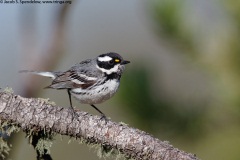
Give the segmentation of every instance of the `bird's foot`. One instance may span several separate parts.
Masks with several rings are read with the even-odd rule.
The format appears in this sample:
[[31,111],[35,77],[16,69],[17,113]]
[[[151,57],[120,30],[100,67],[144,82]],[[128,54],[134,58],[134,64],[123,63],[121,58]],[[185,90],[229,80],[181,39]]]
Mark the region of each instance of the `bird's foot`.
[[72,120],[75,118],[78,119],[79,116],[74,109],[75,108],[71,108]]
[[100,120],[105,120],[105,122],[108,122],[110,120],[104,115],[106,114],[101,114],[101,116]]

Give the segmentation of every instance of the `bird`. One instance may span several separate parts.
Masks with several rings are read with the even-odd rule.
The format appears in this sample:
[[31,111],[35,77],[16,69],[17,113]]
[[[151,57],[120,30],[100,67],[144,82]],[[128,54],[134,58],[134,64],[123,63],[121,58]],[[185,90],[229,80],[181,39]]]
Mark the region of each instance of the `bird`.
[[61,90],[67,90],[71,110],[76,114],[74,109],[72,105],[72,101],[71,96],[78,100],[81,104],[88,104],[91,106],[101,114],[102,118],[106,118],[105,114],[95,106],[111,98],[116,93],[118,89],[120,84],[120,80],[126,64],[131,62],[127,60],[124,60],[120,54],[114,52],[110,52],[106,53],[100,55],[95,58],[85,60],[72,66],[71,68],[64,72],[60,71],[52,71],[54,72],[46,71],[42,71],[22,70],[18,72],[23,73],[29,73],[47,77],[52,78],[52,83],[48,86],[44,88],[47,88]]

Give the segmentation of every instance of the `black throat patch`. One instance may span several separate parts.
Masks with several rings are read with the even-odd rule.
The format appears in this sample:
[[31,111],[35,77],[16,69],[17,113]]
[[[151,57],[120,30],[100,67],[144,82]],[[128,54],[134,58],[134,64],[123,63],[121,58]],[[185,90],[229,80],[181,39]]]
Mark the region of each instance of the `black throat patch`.
[[105,75],[107,78],[107,80],[112,80],[113,79],[120,80],[121,77],[122,76],[116,73],[109,74],[109,75],[105,73]]

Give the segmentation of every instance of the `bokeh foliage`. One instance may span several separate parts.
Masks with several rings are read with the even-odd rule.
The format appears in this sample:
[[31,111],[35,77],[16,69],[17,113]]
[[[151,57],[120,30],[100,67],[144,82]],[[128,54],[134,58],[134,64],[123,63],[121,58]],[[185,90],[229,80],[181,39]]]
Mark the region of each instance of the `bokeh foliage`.
[[[179,135],[183,136],[187,139],[192,141],[193,136],[196,141],[200,131],[204,131],[202,120],[202,118],[206,111],[205,109],[194,106],[193,105],[200,105],[198,104],[183,104],[174,102],[167,99],[160,94],[161,90],[159,90],[158,84],[153,84],[153,73],[148,67],[134,64],[136,68],[129,70],[124,75],[124,81],[121,82],[121,87],[120,94],[122,106],[127,112],[131,119],[136,125],[138,127],[155,134],[159,132],[162,134],[168,134],[168,136],[174,136]],[[183,106],[185,105],[191,105],[193,106]],[[154,93],[160,93],[156,95]]]
[[[175,48],[178,52],[171,54],[182,54],[182,56],[191,59],[193,63],[197,63],[205,72],[211,75],[212,86],[214,95],[210,103],[188,104],[179,104],[175,102],[176,97],[172,97],[170,101],[161,95],[161,90],[157,91],[153,91],[152,71],[145,65],[136,66],[124,76],[125,80],[121,87],[121,101],[133,119],[133,120],[139,127],[154,133],[158,132],[160,136],[165,135],[168,137],[179,136],[183,138],[185,143],[180,144],[188,149],[190,140],[199,140],[191,147],[196,147],[196,151],[202,159],[218,159],[221,157],[227,157],[227,159],[240,159],[238,151],[234,149],[239,146],[236,139],[239,130],[240,114],[240,43],[239,39],[240,35],[240,2],[234,0],[226,1],[217,1],[165,0],[150,0],[148,8],[149,14],[153,21],[153,28],[160,41]],[[228,149],[222,144],[223,140],[228,145]],[[189,105],[187,108],[183,105]],[[185,109],[190,107],[192,109]]]

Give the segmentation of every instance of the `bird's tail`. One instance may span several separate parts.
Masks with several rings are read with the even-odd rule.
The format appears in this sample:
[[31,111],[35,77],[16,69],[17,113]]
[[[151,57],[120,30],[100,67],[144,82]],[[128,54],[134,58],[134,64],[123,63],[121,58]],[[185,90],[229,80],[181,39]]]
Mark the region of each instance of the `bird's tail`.
[[47,77],[54,79],[57,77],[58,72],[51,72],[37,71],[24,70],[20,70],[19,73],[27,73],[34,74]]

